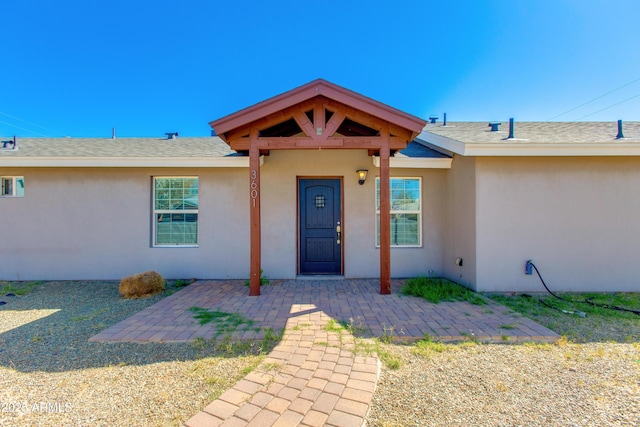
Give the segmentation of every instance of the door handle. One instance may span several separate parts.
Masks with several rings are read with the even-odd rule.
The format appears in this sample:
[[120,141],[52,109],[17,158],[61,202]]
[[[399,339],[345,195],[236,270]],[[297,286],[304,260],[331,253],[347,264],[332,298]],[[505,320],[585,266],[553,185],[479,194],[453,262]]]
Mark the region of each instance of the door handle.
[[341,226],[339,222],[336,227],[337,237],[337,244],[340,245],[341,243]]

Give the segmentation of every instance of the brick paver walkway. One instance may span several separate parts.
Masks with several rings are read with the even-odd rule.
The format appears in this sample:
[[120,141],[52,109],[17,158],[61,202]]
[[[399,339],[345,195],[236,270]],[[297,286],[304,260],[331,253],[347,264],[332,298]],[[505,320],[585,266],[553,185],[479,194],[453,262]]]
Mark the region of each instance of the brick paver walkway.
[[189,427],[221,426],[318,426],[323,425],[347,427],[363,425],[376,385],[378,374],[378,361],[376,357],[354,355],[354,337],[344,330],[338,332],[326,327],[331,317],[315,310],[311,306],[294,304],[292,310],[293,316],[287,324],[282,341],[269,355],[258,368],[185,423]]
[[486,305],[478,306],[463,302],[432,304],[423,299],[398,294],[401,281],[392,281],[392,295],[380,295],[378,280],[285,280],[261,287],[261,297],[250,297],[242,281],[199,281],[92,337],[90,341],[174,342],[216,338],[216,323],[199,325],[188,308],[197,307],[239,314],[253,320],[260,330],[236,330],[231,339],[261,339],[267,328],[284,331],[283,338],[258,368],[189,420],[186,425],[192,427],[225,425],[278,426],[309,425],[362,426],[377,382],[378,358],[360,356],[353,353],[355,338],[345,330],[339,331],[326,327],[330,320],[353,325],[359,336],[368,337],[392,334],[397,338],[417,339],[429,335],[444,341],[472,339],[483,341],[554,341],[559,337],[554,332],[490,300]]
[[236,331],[232,339],[261,339],[266,327],[276,330],[283,330],[290,319],[301,315],[292,311],[294,306],[306,303],[310,312],[324,313],[338,322],[352,323],[363,331],[365,337],[380,336],[391,331],[398,338],[421,338],[428,334],[443,341],[455,341],[473,338],[482,341],[553,341],[559,337],[554,332],[489,300],[487,305],[473,305],[467,302],[454,302],[433,304],[423,299],[398,294],[402,281],[393,280],[391,295],[380,295],[378,280],[286,280],[263,286],[259,297],[248,297],[249,289],[240,280],[230,281],[198,281],[91,338],[90,341],[169,342],[191,341],[197,338],[210,339],[217,335],[215,324],[199,325],[188,309],[193,306],[240,314],[255,321],[263,331]]

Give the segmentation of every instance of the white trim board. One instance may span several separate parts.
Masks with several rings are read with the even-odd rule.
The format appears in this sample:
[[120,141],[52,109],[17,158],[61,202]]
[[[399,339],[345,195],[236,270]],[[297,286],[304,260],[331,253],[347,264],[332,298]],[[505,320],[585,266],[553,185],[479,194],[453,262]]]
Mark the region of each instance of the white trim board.
[[[452,158],[422,158],[400,157],[390,157],[390,168],[406,168],[429,169],[451,169]],[[378,168],[380,167],[380,158],[377,156],[372,156],[374,166]]]

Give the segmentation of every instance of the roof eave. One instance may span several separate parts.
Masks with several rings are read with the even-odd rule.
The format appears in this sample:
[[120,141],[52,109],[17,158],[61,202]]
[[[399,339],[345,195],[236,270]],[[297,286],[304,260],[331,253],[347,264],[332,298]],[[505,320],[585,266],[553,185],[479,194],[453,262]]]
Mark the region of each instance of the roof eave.
[[629,142],[577,143],[542,143],[518,141],[498,143],[467,143],[424,131],[419,138],[433,145],[462,156],[640,156],[640,143]]
[[[393,169],[398,168],[421,169],[451,169],[452,158],[423,158],[401,157],[391,157],[389,160],[389,167]],[[380,156],[372,156],[373,165],[378,168],[380,167]]]
[[435,146],[445,150],[449,152],[461,155],[466,155],[465,152],[466,144],[460,141],[459,141],[439,135],[435,134],[425,131],[423,131],[420,135],[418,139]]
[[[118,168],[141,167],[177,168],[184,167],[215,168],[249,168],[249,158],[238,156],[199,158],[187,157],[84,157],[0,157],[0,167],[120,167]],[[261,165],[265,159],[261,157]]]
[[572,143],[558,144],[529,143],[507,144],[465,144],[464,156],[520,156],[524,157],[531,156],[640,156],[640,144],[626,143],[627,144],[609,143],[594,143],[586,144]]

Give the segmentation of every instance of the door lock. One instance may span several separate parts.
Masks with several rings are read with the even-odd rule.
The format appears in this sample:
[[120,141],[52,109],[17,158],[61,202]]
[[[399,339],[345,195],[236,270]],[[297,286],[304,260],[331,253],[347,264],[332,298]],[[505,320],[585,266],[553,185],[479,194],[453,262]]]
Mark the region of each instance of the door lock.
[[337,238],[337,244],[340,245],[341,243],[341,226],[339,221],[336,226]]

